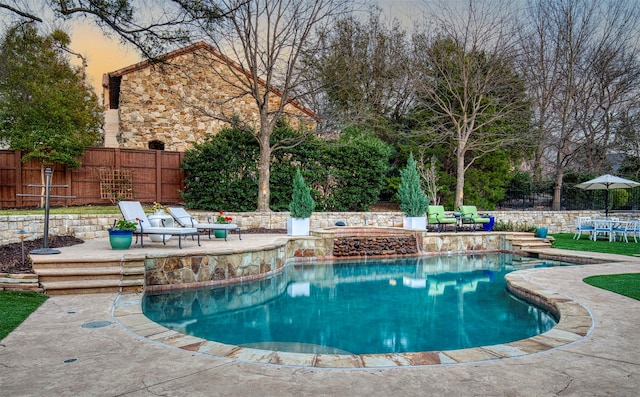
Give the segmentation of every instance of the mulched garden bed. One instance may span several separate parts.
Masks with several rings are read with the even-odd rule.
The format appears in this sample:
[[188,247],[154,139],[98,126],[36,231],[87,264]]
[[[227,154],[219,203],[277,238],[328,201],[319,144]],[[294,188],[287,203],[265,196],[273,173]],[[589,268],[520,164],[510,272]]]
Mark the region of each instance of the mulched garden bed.
[[[22,266],[22,248],[21,243],[16,243],[0,246],[0,273],[20,274],[21,273],[33,273],[28,253],[35,249],[43,248],[44,244],[44,238],[40,238],[35,240],[24,241],[25,262]],[[49,238],[48,248],[57,248],[75,245],[84,243],[84,241],[72,236],[55,236]]]

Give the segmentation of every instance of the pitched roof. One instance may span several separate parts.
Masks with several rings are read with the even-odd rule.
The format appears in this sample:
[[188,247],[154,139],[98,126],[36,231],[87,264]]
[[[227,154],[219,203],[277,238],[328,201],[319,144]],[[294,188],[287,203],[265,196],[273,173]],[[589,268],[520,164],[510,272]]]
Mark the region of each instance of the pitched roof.
[[[103,87],[108,88],[110,78],[123,76],[127,74],[142,70],[155,64],[162,62],[166,62],[177,57],[200,50],[204,50],[209,52],[225,64],[239,72],[246,75],[249,79],[253,79],[253,75],[239,64],[230,58],[224,55],[203,40],[190,45],[159,56],[154,59],[148,59],[103,75]],[[295,100],[290,100],[287,102],[308,116],[316,120],[320,120],[320,117],[310,109]],[[282,92],[272,86],[269,90],[281,98],[283,96]],[[258,78],[259,84],[266,87],[266,83],[263,79]]]

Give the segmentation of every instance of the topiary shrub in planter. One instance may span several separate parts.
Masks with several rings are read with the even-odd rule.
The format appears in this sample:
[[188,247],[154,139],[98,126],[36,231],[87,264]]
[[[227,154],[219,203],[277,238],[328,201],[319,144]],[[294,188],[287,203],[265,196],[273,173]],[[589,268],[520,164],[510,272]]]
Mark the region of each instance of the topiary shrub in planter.
[[411,152],[405,169],[400,171],[401,176],[401,180],[398,192],[400,203],[400,209],[404,213],[403,226],[406,228],[421,229],[426,229],[426,214],[429,202],[429,199],[422,190],[420,184],[420,178],[417,169],[416,163]]
[[310,227],[310,218],[315,208],[315,202],[312,197],[310,191],[303,178],[299,168],[296,168],[296,173],[293,180],[293,188],[292,199],[289,205],[290,217],[288,220],[287,227],[288,235],[309,235]]

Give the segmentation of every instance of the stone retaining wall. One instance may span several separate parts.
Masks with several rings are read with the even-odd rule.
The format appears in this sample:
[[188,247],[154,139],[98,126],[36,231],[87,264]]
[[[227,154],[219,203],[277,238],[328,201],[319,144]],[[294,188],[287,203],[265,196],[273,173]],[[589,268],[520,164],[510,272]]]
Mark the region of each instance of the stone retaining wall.
[[[481,212],[495,217],[496,221],[509,222],[515,225],[545,226],[549,229],[549,233],[573,232],[574,224],[574,218],[578,216],[598,216],[603,215],[598,211],[489,211]],[[115,213],[99,215],[51,215],[49,221],[49,236],[70,235],[83,239],[89,239],[107,236],[107,230],[120,215]],[[311,219],[311,229],[333,227],[337,221],[343,221],[349,226],[402,227],[402,212],[314,212]],[[25,240],[31,240],[44,236],[44,215],[24,215],[10,216],[2,215],[0,219],[0,245],[21,241],[16,234],[21,228],[29,233]],[[289,212],[262,212],[234,213],[230,212],[224,214],[233,218],[233,222],[243,229],[265,228],[270,229],[285,229]],[[192,211],[191,214],[202,221],[206,221],[207,217],[213,216],[213,212],[200,212]],[[616,216],[631,216],[638,217],[638,214],[616,214]]]
[[38,279],[38,275],[29,273],[30,274],[0,274],[0,291],[5,290],[12,290],[27,291],[42,292],[42,289],[39,285]]

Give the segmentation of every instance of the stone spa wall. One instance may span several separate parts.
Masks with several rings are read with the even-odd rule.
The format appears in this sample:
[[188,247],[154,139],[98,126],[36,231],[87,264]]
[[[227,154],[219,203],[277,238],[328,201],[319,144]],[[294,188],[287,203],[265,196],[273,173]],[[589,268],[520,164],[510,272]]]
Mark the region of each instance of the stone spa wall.
[[328,255],[326,242],[322,239],[307,238],[291,239],[283,237],[272,246],[246,250],[239,252],[231,250],[227,253],[218,253],[211,255],[204,253],[179,254],[148,256],[145,260],[145,289],[150,291],[186,287],[196,287],[214,284],[236,283],[258,279],[282,271],[288,258],[324,257]]
[[270,246],[240,252],[232,251],[210,255],[205,253],[177,254],[149,256],[145,259],[145,290],[154,291],[189,287],[194,288],[215,284],[220,285],[256,280],[283,271],[288,261],[299,263],[338,258],[357,258],[366,256],[389,257],[404,255],[414,255],[426,252],[436,254],[456,252],[467,253],[484,251],[496,251],[507,248],[506,239],[510,233],[444,233],[440,234],[390,228],[336,228],[312,231],[312,236],[295,238],[291,237],[283,237]]

